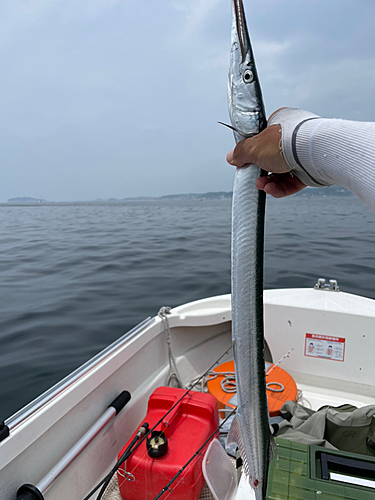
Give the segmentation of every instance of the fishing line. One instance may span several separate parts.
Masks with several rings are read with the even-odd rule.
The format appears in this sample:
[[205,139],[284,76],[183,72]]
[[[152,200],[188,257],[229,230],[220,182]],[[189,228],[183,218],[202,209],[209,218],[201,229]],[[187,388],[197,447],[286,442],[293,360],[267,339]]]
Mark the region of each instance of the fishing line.
[[167,500],[177,489],[186,476],[193,464],[193,462],[191,462],[187,467],[184,472],[179,478],[178,482],[175,484],[173,488],[168,488],[168,493],[164,498],[164,500]]
[[[209,374],[213,367],[218,364],[221,359],[232,349],[231,345],[211,366],[208,370],[194,382],[186,393],[171,407],[169,411],[165,413],[163,417],[155,424],[153,428],[148,431],[148,433],[143,437],[147,439],[147,435],[153,431],[165,418],[182,400],[195,386],[199,384],[202,379]],[[146,451],[142,457],[138,461],[130,472],[133,476],[135,470],[142,461],[142,459],[148,454],[148,450],[146,447]],[[140,446],[142,441],[140,441],[136,447],[132,451],[132,453]],[[170,424],[177,415],[177,412],[172,418]],[[126,479],[125,479],[121,483],[122,486]],[[159,436],[160,437],[163,431],[162,430]],[[99,497],[95,500],[100,500]],[[120,465],[125,461],[123,460]]]
[[97,500],[101,499],[112,478],[118,469],[121,464],[128,459],[133,452],[135,443],[146,433],[150,425],[146,422],[143,423],[127,448],[115,465],[111,470],[107,476],[99,493]]
[[97,484],[94,488],[84,499],[84,500],[88,500],[99,488],[99,487],[103,485],[107,478],[109,474],[103,478],[101,482]]
[[[141,444],[146,440],[148,435],[153,431],[154,431],[156,427],[162,423],[165,418],[192,390],[207,374],[207,373],[213,369],[226,354],[232,349],[232,344],[203,374],[177,401],[161,418],[153,427],[146,432],[142,438],[135,443],[133,447],[129,447],[129,455],[136,451]],[[83,499],[88,500],[99,488],[101,486],[106,482],[108,477],[114,469],[113,475],[128,457],[124,458],[120,457],[123,459],[118,461],[109,474],[103,478],[101,482]],[[99,494],[96,500],[99,500],[103,494],[105,490]]]
[[209,442],[211,440],[215,437],[215,435],[219,430],[226,422],[236,411],[237,410],[232,410],[232,411],[215,430],[207,439],[202,445],[176,474],[154,499],[154,500],[158,500],[170,487],[173,483],[182,473],[196,457]]
[[294,349],[292,348],[284,354],[276,363],[272,365],[268,371],[266,372],[266,376],[268,376],[276,366],[280,364],[282,360],[289,356]]
[[[169,491],[169,494],[173,493],[174,490],[169,488],[176,480],[189,466],[192,462],[200,453],[209,442],[215,435],[219,430],[232,416],[236,412],[236,408],[230,412],[230,413],[221,423],[203,444],[192,456],[181,468],[176,474],[159,493],[153,500],[159,500],[163,494]],[[266,375],[268,375],[273,369],[276,366],[285,358],[289,356],[289,355],[293,349],[291,349],[276,363],[267,371]],[[177,485],[178,486],[183,478],[181,478]],[[199,383],[200,379],[199,380],[195,383]],[[211,370],[209,369],[206,373],[207,373]]]
[[141,430],[142,428],[146,431],[148,427],[148,423],[143,423],[136,435],[131,442],[116,464],[107,475],[103,478],[101,482],[97,484],[94,488],[83,500],[87,500],[103,485],[102,489],[99,493],[97,500],[101,498],[104,492],[117,469],[116,470],[116,466],[120,461],[120,464],[130,456],[133,450],[134,445],[140,436],[144,434]]

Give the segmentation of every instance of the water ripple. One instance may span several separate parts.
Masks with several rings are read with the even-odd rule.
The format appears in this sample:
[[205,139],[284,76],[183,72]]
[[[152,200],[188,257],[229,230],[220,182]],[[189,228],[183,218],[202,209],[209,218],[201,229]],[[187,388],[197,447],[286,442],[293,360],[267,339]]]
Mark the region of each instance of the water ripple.
[[[149,315],[154,315],[162,305],[174,305],[230,291],[230,237],[231,205],[229,200],[211,201],[178,200],[158,202],[130,202],[107,204],[65,204],[28,207],[0,206],[0,277],[1,289],[0,312],[1,329],[0,372],[0,419],[4,419]],[[265,252],[265,288],[312,287],[318,277],[337,278],[342,290],[374,297],[374,269],[375,217],[353,197],[342,198],[300,197],[267,201]]]

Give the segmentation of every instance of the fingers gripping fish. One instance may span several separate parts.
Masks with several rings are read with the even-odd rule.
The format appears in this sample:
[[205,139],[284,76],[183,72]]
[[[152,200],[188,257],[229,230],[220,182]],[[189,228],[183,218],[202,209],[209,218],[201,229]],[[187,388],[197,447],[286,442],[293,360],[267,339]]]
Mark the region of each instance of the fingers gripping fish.
[[[254,488],[256,499],[260,500],[265,498],[271,439],[268,417],[265,376],[263,317],[263,254],[264,232],[265,193],[256,188],[255,181],[261,174],[260,168],[253,164],[236,169],[233,195],[232,226],[232,336],[236,373],[238,407],[235,419],[228,437],[228,442],[235,442],[239,448],[245,472],[249,477],[250,485]],[[230,65],[228,87],[228,105],[230,118],[236,142],[260,132],[266,127],[265,111],[260,86],[245,18],[242,0],[232,0],[232,21]]]

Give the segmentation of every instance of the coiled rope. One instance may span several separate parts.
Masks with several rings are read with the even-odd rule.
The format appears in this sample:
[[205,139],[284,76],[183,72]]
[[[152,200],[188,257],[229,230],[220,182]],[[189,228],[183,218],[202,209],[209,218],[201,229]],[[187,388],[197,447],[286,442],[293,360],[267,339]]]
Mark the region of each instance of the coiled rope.
[[220,382],[221,389],[226,393],[236,393],[236,387],[235,372],[230,371],[224,372],[220,372],[212,371],[208,373],[207,383],[208,382],[214,380],[219,376],[223,377],[221,381]]
[[[226,393],[232,394],[237,393],[235,376],[235,372],[230,371],[222,372],[210,371],[205,378],[201,380],[200,392],[208,392],[207,387],[207,382],[213,381],[218,377],[223,377],[220,384],[222,391]],[[275,382],[268,382],[266,385],[266,389],[271,392],[283,392],[285,388],[284,385],[279,382],[273,381]],[[191,381],[188,387],[194,384],[199,377],[197,377]]]

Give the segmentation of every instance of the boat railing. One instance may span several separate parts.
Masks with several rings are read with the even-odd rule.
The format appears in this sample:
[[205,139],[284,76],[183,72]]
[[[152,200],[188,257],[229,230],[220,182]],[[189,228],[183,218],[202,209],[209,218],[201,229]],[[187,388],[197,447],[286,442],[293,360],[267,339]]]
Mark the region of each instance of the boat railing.
[[55,398],[61,394],[77,382],[109,357],[119,350],[131,339],[140,333],[154,322],[156,318],[148,317],[107,347],[56,384],[10,417],[5,421],[5,425],[9,428],[10,432],[22,423],[32,415],[51,402]]

